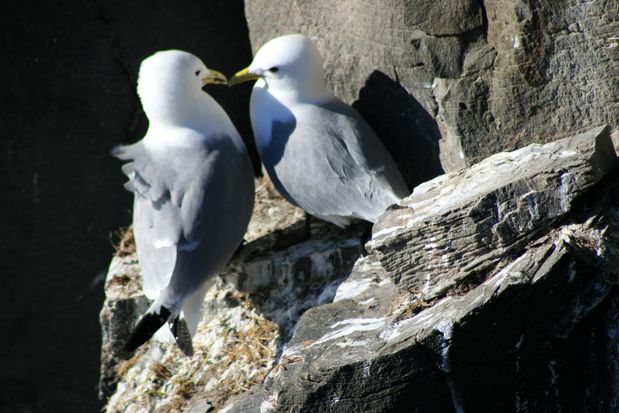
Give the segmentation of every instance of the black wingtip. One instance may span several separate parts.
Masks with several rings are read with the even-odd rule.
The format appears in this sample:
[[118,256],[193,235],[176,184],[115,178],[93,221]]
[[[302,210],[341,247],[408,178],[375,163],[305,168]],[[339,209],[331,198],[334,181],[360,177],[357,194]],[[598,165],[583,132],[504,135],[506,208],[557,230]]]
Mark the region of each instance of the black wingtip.
[[179,348],[183,353],[185,355],[190,357],[193,356],[193,347],[191,335],[188,328],[186,321],[177,316],[172,324],[171,329],[173,335]]
[[123,349],[127,352],[132,352],[145,343],[154,335],[158,329],[167,322],[170,317],[171,313],[166,307],[162,306],[161,305],[159,313],[151,312],[144,314],[135,327]]

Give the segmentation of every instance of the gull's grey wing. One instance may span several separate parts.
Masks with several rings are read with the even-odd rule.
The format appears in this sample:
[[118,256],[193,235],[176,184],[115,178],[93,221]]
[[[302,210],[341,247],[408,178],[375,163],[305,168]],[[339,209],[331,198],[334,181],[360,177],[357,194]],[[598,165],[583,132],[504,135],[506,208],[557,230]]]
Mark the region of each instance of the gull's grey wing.
[[[382,143],[356,111],[337,99],[321,106],[305,105],[295,112],[296,127],[288,138],[280,162],[272,167],[281,183],[294,202],[310,213],[338,224],[346,224],[333,217],[354,217],[372,221],[389,206],[409,193],[396,164]],[[281,131],[274,127],[272,132],[276,135],[281,132],[282,136],[274,136],[273,141],[278,142],[284,141],[285,129]]]
[[165,159],[160,159],[147,149],[141,141],[133,145],[117,148],[113,154],[122,160],[131,160],[121,168],[130,179],[124,186],[135,194],[133,221],[137,250],[144,281],[144,291],[149,298],[154,299],[167,287],[174,270],[178,265],[178,255],[180,250],[192,251],[201,241],[203,235],[198,229],[202,221],[202,211],[205,181],[210,168],[205,151],[197,151],[180,148],[173,148],[166,150]]
[[163,304],[169,306],[176,302],[186,299],[188,295],[198,290],[207,278],[223,270],[225,266],[241,242],[253,210],[254,195],[253,170],[249,157],[245,151],[239,151],[229,136],[222,136],[209,138],[209,146],[202,159],[194,158],[197,163],[192,169],[191,163],[185,162],[177,166],[185,172],[178,180],[185,183],[186,187],[180,206],[180,216],[182,227],[182,242],[178,245],[176,263]]
[[156,201],[165,195],[166,190],[163,184],[163,180],[158,179],[158,174],[144,146],[143,140],[131,145],[121,145],[114,147],[111,154],[122,161],[131,161],[122,165],[122,171],[130,180],[124,185],[127,190]]
[[122,166],[122,171],[130,179],[125,185],[126,189],[134,193],[133,222],[133,228],[143,280],[145,295],[154,300],[167,285],[176,260],[176,244],[180,233],[178,223],[178,212],[171,202],[171,195],[152,158],[145,147],[142,140],[132,145],[118,146],[112,151],[112,155],[122,160],[130,161]]
[[335,128],[331,130],[331,135],[340,137],[357,164],[374,176],[376,181],[381,187],[391,191],[400,198],[410,195],[410,191],[395,161],[382,142],[372,129],[356,110],[339,99],[335,97],[323,107],[334,114],[335,122]]
[[[149,298],[156,298],[162,290],[166,288],[166,307],[174,309],[176,304],[200,287],[205,278],[221,270],[241,241],[253,207],[253,176],[249,159],[246,153],[240,153],[228,136],[209,136],[201,147],[171,147],[164,152],[165,159],[159,159],[140,143],[124,148],[114,156],[132,161],[124,167],[130,179],[126,187],[135,193],[134,210],[134,229],[139,259],[144,277],[144,290]],[[229,188],[238,188],[235,193]]]
[[252,212],[254,198],[253,167],[244,147],[235,146],[231,137],[223,134],[206,138],[194,131],[184,130],[191,135],[184,142],[202,142],[202,145],[172,145],[161,151],[150,152],[142,144],[117,150],[118,157],[132,161],[124,169],[130,178],[128,188],[134,192],[134,228],[137,250],[144,281],[144,290],[147,296],[156,300],[138,322],[125,346],[127,351],[132,351],[145,342],[167,322],[174,339],[185,354],[192,355],[191,335],[196,329],[201,316],[200,309],[209,278],[222,270],[242,240]]

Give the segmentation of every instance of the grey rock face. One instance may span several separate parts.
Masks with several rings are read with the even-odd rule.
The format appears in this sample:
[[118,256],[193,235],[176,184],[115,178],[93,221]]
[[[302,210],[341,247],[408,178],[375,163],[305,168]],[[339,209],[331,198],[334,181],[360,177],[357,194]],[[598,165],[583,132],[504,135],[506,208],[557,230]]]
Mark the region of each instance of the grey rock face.
[[[520,236],[502,242],[510,244],[526,243],[518,249],[500,248],[482,278],[459,286],[458,265],[450,262],[441,269],[442,256],[423,244],[424,230],[416,230],[417,220],[426,217],[424,209],[407,208],[424,195],[415,193],[384,215],[380,222],[399,222],[399,228],[379,229],[370,243],[371,254],[357,261],[350,276],[340,285],[332,303],[308,310],[298,321],[294,334],[264,384],[231,402],[225,412],[333,411],[337,412],[394,411],[436,412],[441,411],[611,411],[619,407],[617,384],[619,369],[615,354],[619,342],[617,309],[619,210],[618,162],[606,129],[596,129],[582,135],[541,146],[535,145],[507,154],[496,155],[462,173],[476,175],[480,192],[471,192],[464,182],[459,197],[446,190],[434,200],[438,238],[452,230],[451,224],[471,229],[470,235],[484,236],[486,226],[457,222],[458,209],[466,210],[472,198],[482,202],[486,192],[514,193],[513,184],[523,180],[535,182],[527,173],[534,171],[540,156],[548,159],[548,169],[560,171],[569,147],[573,172],[589,164],[589,172],[570,189],[581,196],[566,209],[554,208],[556,215],[530,226],[529,203],[514,203],[512,224],[519,223]],[[430,283],[450,273],[453,280],[440,294],[428,294],[404,276],[406,266],[385,269],[404,250],[407,257],[424,257],[433,273],[421,277]],[[563,192],[561,180],[547,179],[544,190],[552,210],[553,200]],[[472,216],[493,217],[496,203],[478,202]],[[462,252],[463,267],[479,267],[481,254]],[[504,179],[486,179],[487,165],[497,165]],[[451,174],[440,179],[446,189],[449,180],[458,180],[463,174]],[[381,239],[380,231],[394,238],[388,249]],[[498,165],[511,158],[509,165]]]
[[602,124],[618,128],[619,98],[619,11],[612,2],[584,2],[577,0],[526,1],[522,0],[391,1],[385,2],[354,0],[327,3],[316,0],[290,3],[284,0],[247,0],[245,8],[254,51],[271,38],[291,32],[304,32],[316,41],[324,56],[328,83],[337,95],[356,106],[387,144],[412,184],[423,182],[444,170],[449,172],[477,162],[497,152],[519,148],[533,142],[545,142]]
[[421,292],[426,300],[436,298],[455,285],[481,279],[508,254],[516,254],[556,220],[571,211],[580,196],[617,165],[617,161],[607,129],[597,128],[586,133],[541,146],[533,145],[512,152],[496,154],[467,169],[440,176],[415,188],[414,192],[391,213],[384,216],[374,227],[370,250],[376,253],[386,269],[401,287]]
[[[284,203],[262,186],[258,194],[259,210],[253,220],[247,245],[207,295],[204,320],[195,339],[196,356],[183,358],[175,347],[151,343],[118,368],[117,331],[127,328],[122,318],[140,304],[136,263],[115,258],[109,273],[104,327],[106,372],[112,372],[101,385],[119,382],[106,411],[197,411],[205,406],[226,412],[507,411],[611,411],[618,408],[619,293],[619,183],[618,161],[607,128],[598,128],[563,140],[495,155],[468,169],[442,176],[426,184],[381,217],[367,246],[369,254],[359,257],[361,226],[345,232],[319,223],[314,228],[315,238],[307,241],[298,238],[302,228],[299,211]],[[133,285],[118,292],[114,279],[120,274]],[[442,248],[444,240],[452,240],[452,250]],[[273,224],[274,216],[290,218]],[[281,208],[277,214],[267,214],[273,208]]]

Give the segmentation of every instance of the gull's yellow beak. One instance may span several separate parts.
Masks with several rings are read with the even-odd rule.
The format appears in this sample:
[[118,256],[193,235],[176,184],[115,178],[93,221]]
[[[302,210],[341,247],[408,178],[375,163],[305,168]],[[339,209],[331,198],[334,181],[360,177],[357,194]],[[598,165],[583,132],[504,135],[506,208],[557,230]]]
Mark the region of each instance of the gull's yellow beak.
[[257,75],[249,73],[249,67],[246,68],[238,72],[233,76],[229,79],[228,86],[232,86],[245,82],[258,79],[260,77]]
[[201,79],[203,85],[212,84],[224,84],[222,85],[228,84],[227,78],[220,72],[216,70],[210,69],[208,69],[208,73],[207,76]]

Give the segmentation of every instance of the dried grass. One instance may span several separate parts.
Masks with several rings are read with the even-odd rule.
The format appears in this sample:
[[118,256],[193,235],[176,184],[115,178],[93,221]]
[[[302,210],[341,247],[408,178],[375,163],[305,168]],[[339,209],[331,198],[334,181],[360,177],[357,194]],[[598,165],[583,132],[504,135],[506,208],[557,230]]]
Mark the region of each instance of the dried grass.
[[117,375],[121,378],[123,378],[132,367],[139,361],[139,357],[135,356],[127,360],[125,360],[119,363],[119,364],[116,368]]
[[125,257],[136,253],[136,248],[134,236],[133,231],[131,226],[127,227],[122,227],[117,230],[110,237],[113,246],[115,251],[115,256],[120,257]]
[[[244,330],[226,329],[230,344],[224,354],[222,359],[209,368],[210,374],[202,378],[205,382],[214,375],[223,377],[214,390],[209,392],[209,402],[217,409],[221,408],[230,397],[248,390],[253,385],[262,382],[270,370],[269,368],[274,358],[273,350],[270,346],[277,339],[279,331],[276,325],[268,320],[256,315],[250,328]],[[235,366],[250,366],[259,373],[250,376]],[[242,300],[243,306],[251,305],[246,300]]]
[[[399,314],[397,316],[394,321],[398,322],[407,319],[411,318],[420,312],[428,308],[433,306],[438,300],[437,298],[428,301],[423,299],[423,295],[420,291],[412,289],[408,289],[408,292],[412,295],[405,301],[409,301],[402,310],[398,310]],[[399,308],[402,303],[396,303],[396,308]]]
[[152,366],[151,365],[151,370],[154,376],[154,381],[166,381],[172,378],[173,374],[169,368],[163,364],[159,362],[154,362]]

